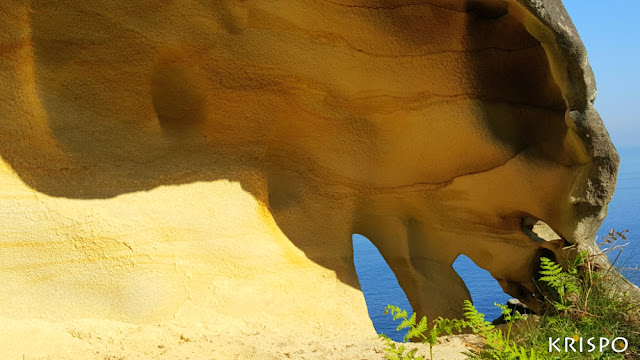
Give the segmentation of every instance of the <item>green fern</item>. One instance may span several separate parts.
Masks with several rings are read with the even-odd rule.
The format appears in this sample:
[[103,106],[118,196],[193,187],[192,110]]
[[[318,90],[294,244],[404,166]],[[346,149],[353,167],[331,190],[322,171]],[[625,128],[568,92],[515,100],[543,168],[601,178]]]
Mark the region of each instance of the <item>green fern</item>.
[[417,325],[415,325],[415,319],[416,315],[414,312],[411,319],[414,319],[411,329],[409,330],[405,336],[405,341],[406,341],[413,338],[418,338],[428,330],[427,318],[423,317]]
[[517,312],[515,312],[506,305],[494,304],[501,309],[505,320],[509,323],[508,332],[506,336],[487,321],[484,320],[484,315],[478,312],[473,305],[469,301],[465,301],[464,307],[465,315],[473,331],[482,337],[484,341],[484,348],[480,349],[472,350],[468,355],[475,359],[512,360],[535,360],[566,359],[566,356],[558,357],[552,357],[551,355],[539,353],[532,349],[517,344],[510,340],[511,323],[524,317]]
[[385,357],[389,360],[424,360],[424,356],[415,356],[418,350],[417,348],[413,349],[409,351],[405,354],[405,349],[404,345],[397,346],[395,342],[389,338],[384,334],[380,334],[379,337],[385,342],[387,346],[384,350],[386,352]]
[[478,333],[485,333],[489,331],[493,330],[494,326],[488,321],[485,321],[485,317],[484,314],[478,312],[477,310],[469,300],[464,300],[463,310],[465,318],[469,321],[469,326],[473,332]]
[[[460,331],[464,328],[469,328],[484,340],[484,348],[473,350],[466,354],[476,359],[511,360],[549,360],[568,359],[565,355],[560,356],[538,352],[534,349],[517,344],[510,339],[511,323],[522,318],[521,314],[505,305],[494,304],[501,309],[504,319],[509,323],[508,331],[505,337],[501,330],[495,328],[490,322],[485,320],[485,316],[476,309],[470,301],[464,301],[463,307],[465,320],[439,318],[434,321],[433,326],[429,329],[427,318],[423,317],[418,321],[415,312],[410,317],[407,312],[395,306],[388,305],[384,311],[393,315],[394,320],[402,320],[397,330],[410,329],[404,339],[407,340],[418,338],[424,343],[429,343],[430,359],[433,359],[433,348],[437,342],[438,336],[442,334],[452,334],[453,330]],[[386,342],[385,357],[389,360],[424,360],[425,356],[417,356],[418,348],[407,351],[404,345],[400,346],[383,334],[379,336]]]
[[[402,321],[396,330],[410,329],[404,337],[404,341],[408,341],[412,339],[418,339],[423,343],[429,343],[430,359],[433,359],[433,348],[437,343],[438,336],[445,334],[452,334],[454,330],[460,331],[465,327],[470,326],[467,321],[456,319],[447,319],[439,318],[435,320],[431,329],[429,329],[429,324],[426,316],[423,316],[418,322],[416,312],[409,317],[407,312],[396,306],[388,305],[385,309],[385,314],[392,313],[394,321],[402,318]],[[403,355],[404,348],[403,346],[396,348],[394,343],[390,340],[386,340],[389,348],[384,350],[388,352],[387,358],[395,360],[397,358],[391,356],[395,356],[404,360],[403,356],[409,356],[407,360],[420,359],[423,357],[411,357],[416,355],[417,349],[413,350],[406,355]]]
[[[482,338],[484,345],[467,353],[472,359],[515,360],[565,360],[570,358],[570,353],[559,354],[546,352],[546,342],[553,337],[560,337],[573,333],[585,338],[596,336],[605,332],[613,337],[623,334],[633,339],[639,339],[638,324],[633,322],[635,312],[633,305],[623,298],[612,297],[605,283],[606,274],[599,273],[591,262],[593,256],[583,251],[574,261],[568,263],[567,269],[547,258],[541,258],[540,282],[548,287],[559,300],[553,303],[558,313],[542,314],[534,328],[530,328],[528,324],[521,326],[517,337],[512,338],[512,323],[522,318],[521,314],[505,305],[494,304],[500,308],[508,326],[505,335],[501,330],[496,328],[468,301],[464,302],[463,309],[465,320],[437,318],[430,329],[426,316],[419,319],[415,313],[410,316],[406,311],[394,306],[387,306],[385,313],[391,313],[394,320],[401,320],[398,330],[408,329],[405,340],[416,339],[429,344],[430,359],[433,359],[433,348],[437,343],[438,336],[445,333],[451,334],[453,330],[460,330],[465,327],[470,329]],[[427,356],[418,356],[418,349],[409,350],[385,337],[386,345],[386,358],[390,360],[424,360]],[[602,353],[601,359],[622,359],[622,354]],[[635,356],[640,353],[636,345],[629,352]],[[584,358],[580,355],[572,354],[571,358]]]
[[578,281],[575,275],[577,271],[575,266],[571,266],[570,269],[573,273],[565,272],[560,265],[545,257],[541,257],[541,269],[540,274],[543,275],[539,280],[546,283],[557,292],[560,301],[554,304],[557,310],[562,311],[568,309],[570,304],[566,297],[572,294],[578,294],[580,290]]
[[505,320],[508,324],[508,329],[506,339],[506,343],[509,344],[511,331],[513,322],[517,320],[523,319],[523,316],[519,312],[508,307],[508,305],[493,303],[496,307],[500,308]]

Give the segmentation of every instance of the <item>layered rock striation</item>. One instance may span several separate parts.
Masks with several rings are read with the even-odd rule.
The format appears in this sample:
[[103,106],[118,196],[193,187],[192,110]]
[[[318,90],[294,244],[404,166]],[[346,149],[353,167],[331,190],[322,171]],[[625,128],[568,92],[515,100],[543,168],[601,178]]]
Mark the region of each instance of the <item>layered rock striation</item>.
[[535,309],[540,295],[533,282],[542,255],[562,260],[571,254],[568,246],[596,248],[593,239],[614,191],[619,158],[593,105],[596,89],[584,47],[560,0],[463,1],[441,0],[304,0],[84,2],[10,1],[1,4],[0,21],[0,283],[0,318],[64,321],[75,319],[108,319],[133,323],[211,323],[221,329],[243,320],[247,329],[264,327],[303,337],[374,333],[354,268],[351,235],[357,232],[370,238],[390,265],[416,312],[431,316],[459,316],[468,289],[451,265],[463,253],[492,274],[506,291]]

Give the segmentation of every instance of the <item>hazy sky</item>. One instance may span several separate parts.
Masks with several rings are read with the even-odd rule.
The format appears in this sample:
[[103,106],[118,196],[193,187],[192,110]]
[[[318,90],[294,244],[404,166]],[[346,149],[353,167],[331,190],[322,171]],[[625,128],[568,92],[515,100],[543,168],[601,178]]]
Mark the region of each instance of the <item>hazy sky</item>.
[[603,119],[615,146],[620,148],[640,146],[640,0],[562,0],[566,8],[578,30],[587,50],[596,79],[598,91],[595,106]]

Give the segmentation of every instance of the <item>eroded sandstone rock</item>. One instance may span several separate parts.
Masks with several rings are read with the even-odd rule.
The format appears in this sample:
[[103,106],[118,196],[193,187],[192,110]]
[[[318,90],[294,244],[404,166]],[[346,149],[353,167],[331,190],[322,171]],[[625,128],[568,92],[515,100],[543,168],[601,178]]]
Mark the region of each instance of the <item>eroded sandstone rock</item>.
[[[566,257],[565,245],[591,246],[614,190],[618,156],[593,105],[596,89],[583,45],[560,1],[342,0],[74,2],[10,1],[1,4],[0,21],[0,284],[0,318],[61,320],[81,318],[110,319],[136,323],[173,322],[184,324],[202,321],[224,327],[241,320],[247,328],[277,329],[285,334],[320,336],[373,333],[353,265],[351,235],[359,232],[373,241],[392,268],[415,310],[428,315],[458,316],[469,291],[450,265],[462,253],[497,278],[504,290],[535,309],[537,291],[532,281],[540,255]],[[541,220],[559,239],[532,239],[522,231]]]

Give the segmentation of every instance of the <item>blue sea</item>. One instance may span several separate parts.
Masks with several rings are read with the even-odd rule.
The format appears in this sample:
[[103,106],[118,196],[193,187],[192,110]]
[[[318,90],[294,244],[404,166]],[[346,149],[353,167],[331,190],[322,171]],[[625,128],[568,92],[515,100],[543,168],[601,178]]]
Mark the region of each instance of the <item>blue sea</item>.
[[[628,229],[628,243],[616,261],[616,266],[622,267],[626,277],[637,285],[640,285],[640,270],[635,270],[640,264],[640,148],[618,149],[621,159],[616,191],[609,207],[609,212],[598,233],[599,239],[613,229],[619,231]],[[404,334],[394,331],[399,323],[391,321],[391,316],[383,314],[387,304],[397,305],[411,313],[411,308],[393,273],[375,247],[367,238],[357,234],[353,236],[355,265],[371,319],[377,332],[386,334],[396,341],[401,341]],[[511,297],[503,292],[495,279],[486,271],[478,267],[468,258],[461,255],[454,264],[454,268],[466,283],[476,308],[486,315],[486,319],[492,320],[500,315],[499,309],[494,306],[494,302],[505,303]],[[618,252],[613,252],[610,256],[614,260]]]

